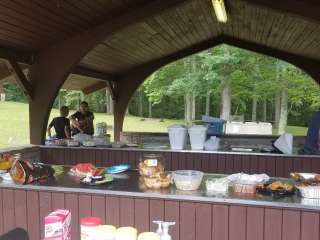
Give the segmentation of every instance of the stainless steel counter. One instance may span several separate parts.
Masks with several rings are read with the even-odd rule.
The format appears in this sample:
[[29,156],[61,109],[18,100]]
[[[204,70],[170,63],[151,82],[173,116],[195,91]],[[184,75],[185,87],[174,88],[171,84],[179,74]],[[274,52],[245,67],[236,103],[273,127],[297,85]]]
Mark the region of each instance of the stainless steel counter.
[[[89,186],[81,184],[80,185],[79,178],[73,176],[68,173],[70,167],[64,166],[54,166],[57,172],[54,177],[42,182],[26,185],[16,185],[10,182],[6,182],[4,181],[0,183],[0,188],[35,190],[40,190],[54,192],[81,193],[122,196],[143,198],[186,201],[220,204],[218,203],[254,206],[284,208],[320,211],[320,200],[303,199],[295,195],[290,197],[278,198],[276,199],[270,196],[260,194],[252,195],[236,195],[231,192],[225,195],[206,193],[204,183],[198,191],[181,191],[176,189],[174,185],[167,189],[155,190],[145,189],[139,182],[139,175],[137,171],[129,171],[125,173],[115,175],[114,182],[108,184],[97,186]],[[206,175],[205,178],[209,177],[215,175]]]

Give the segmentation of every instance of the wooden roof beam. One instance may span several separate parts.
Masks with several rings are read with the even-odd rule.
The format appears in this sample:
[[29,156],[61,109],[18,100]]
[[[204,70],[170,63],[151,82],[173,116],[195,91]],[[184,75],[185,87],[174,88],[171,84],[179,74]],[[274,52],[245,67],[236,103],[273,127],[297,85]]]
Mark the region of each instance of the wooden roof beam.
[[33,90],[32,86],[30,82],[25,75],[22,70],[18,63],[14,60],[9,58],[7,62],[9,70],[10,69],[12,69],[12,72],[15,78],[17,83],[24,93],[27,98],[29,102],[31,102],[33,98],[32,96],[33,94]]
[[96,83],[82,89],[82,92],[87,95],[99,90],[106,88],[108,88],[110,92],[111,96],[114,101],[117,101],[117,95],[116,90],[117,84],[114,82],[108,82],[110,81],[102,82],[103,81]]
[[4,46],[0,46],[0,58],[7,59],[12,59],[17,62],[20,63],[28,64],[28,65],[32,64],[33,60],[33,53],[21,50],[19,50],[9,47]]
[[89,77],[93,78],[98,79],[109,81],[116,81],[118,78],[118,76],[108,73],[102,72],[87,68],[88,67],[80,66],[76,66],[72,71],[73,74],[75,74]]
[[96,83],[82,89],[82,92],[87,95],[99,90],[107,87],[107,85],[108,87],[107,82],[101,82],[103,81]]
[[288,13],[310,21],[310,20],[319,23],[320,21],[320,2],[317,0],[283,0],[279,1],[265,0],[244,0],[247,2],[251,4],[262,6],[285,13]]

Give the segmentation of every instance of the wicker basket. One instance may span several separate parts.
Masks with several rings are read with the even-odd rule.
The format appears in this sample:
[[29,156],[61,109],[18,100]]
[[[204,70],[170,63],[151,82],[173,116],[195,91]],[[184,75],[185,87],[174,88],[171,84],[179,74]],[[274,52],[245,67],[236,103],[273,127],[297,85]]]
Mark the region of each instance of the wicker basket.
[[320,186],[297,186],[298,190],[299,190],[302,197],[305,198],[316,199],[320,199]]

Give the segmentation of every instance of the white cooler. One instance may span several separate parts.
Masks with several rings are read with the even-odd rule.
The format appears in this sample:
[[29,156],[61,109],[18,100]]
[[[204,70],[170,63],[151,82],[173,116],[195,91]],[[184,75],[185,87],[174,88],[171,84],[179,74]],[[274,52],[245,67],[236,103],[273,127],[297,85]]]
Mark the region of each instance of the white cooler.
[[188,129],[190,138],[191,148],[193,150],[203,150],[207,135],[207,128],[201,125],[195,125]]
[[185,149],[187,140],[187,128],[182,125],[173,125],[168,127],[169,138],[170,142],[171,148],[172,149],[180,150]]

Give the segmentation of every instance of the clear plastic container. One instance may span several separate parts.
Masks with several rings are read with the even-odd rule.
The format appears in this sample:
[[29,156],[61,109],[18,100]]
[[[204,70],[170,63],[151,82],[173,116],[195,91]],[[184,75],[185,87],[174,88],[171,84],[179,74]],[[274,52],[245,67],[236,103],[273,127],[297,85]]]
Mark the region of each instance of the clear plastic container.
[[173,178],[177,189],[187,191],[197,190],[200,187],[204,173],[200,171],[190,170],[178,170],[173,172]]
[[228,192],[229,187],[229,183],[230,181],[226,178],[210,178],[206,180],[206,188],[208,192],[217,192],[224,193]]
[[141,176],[151,178],[158,177],[162,174],[164,173],[163,156],[159,154],[145,154],[141,157],[139,165],[139,171]]
[[257,185],[259,183],[253,183],[237,182],[239,183],[234,183],[233,185],[233,189],[235,193],[251,194],[255,194],[256,193]]

